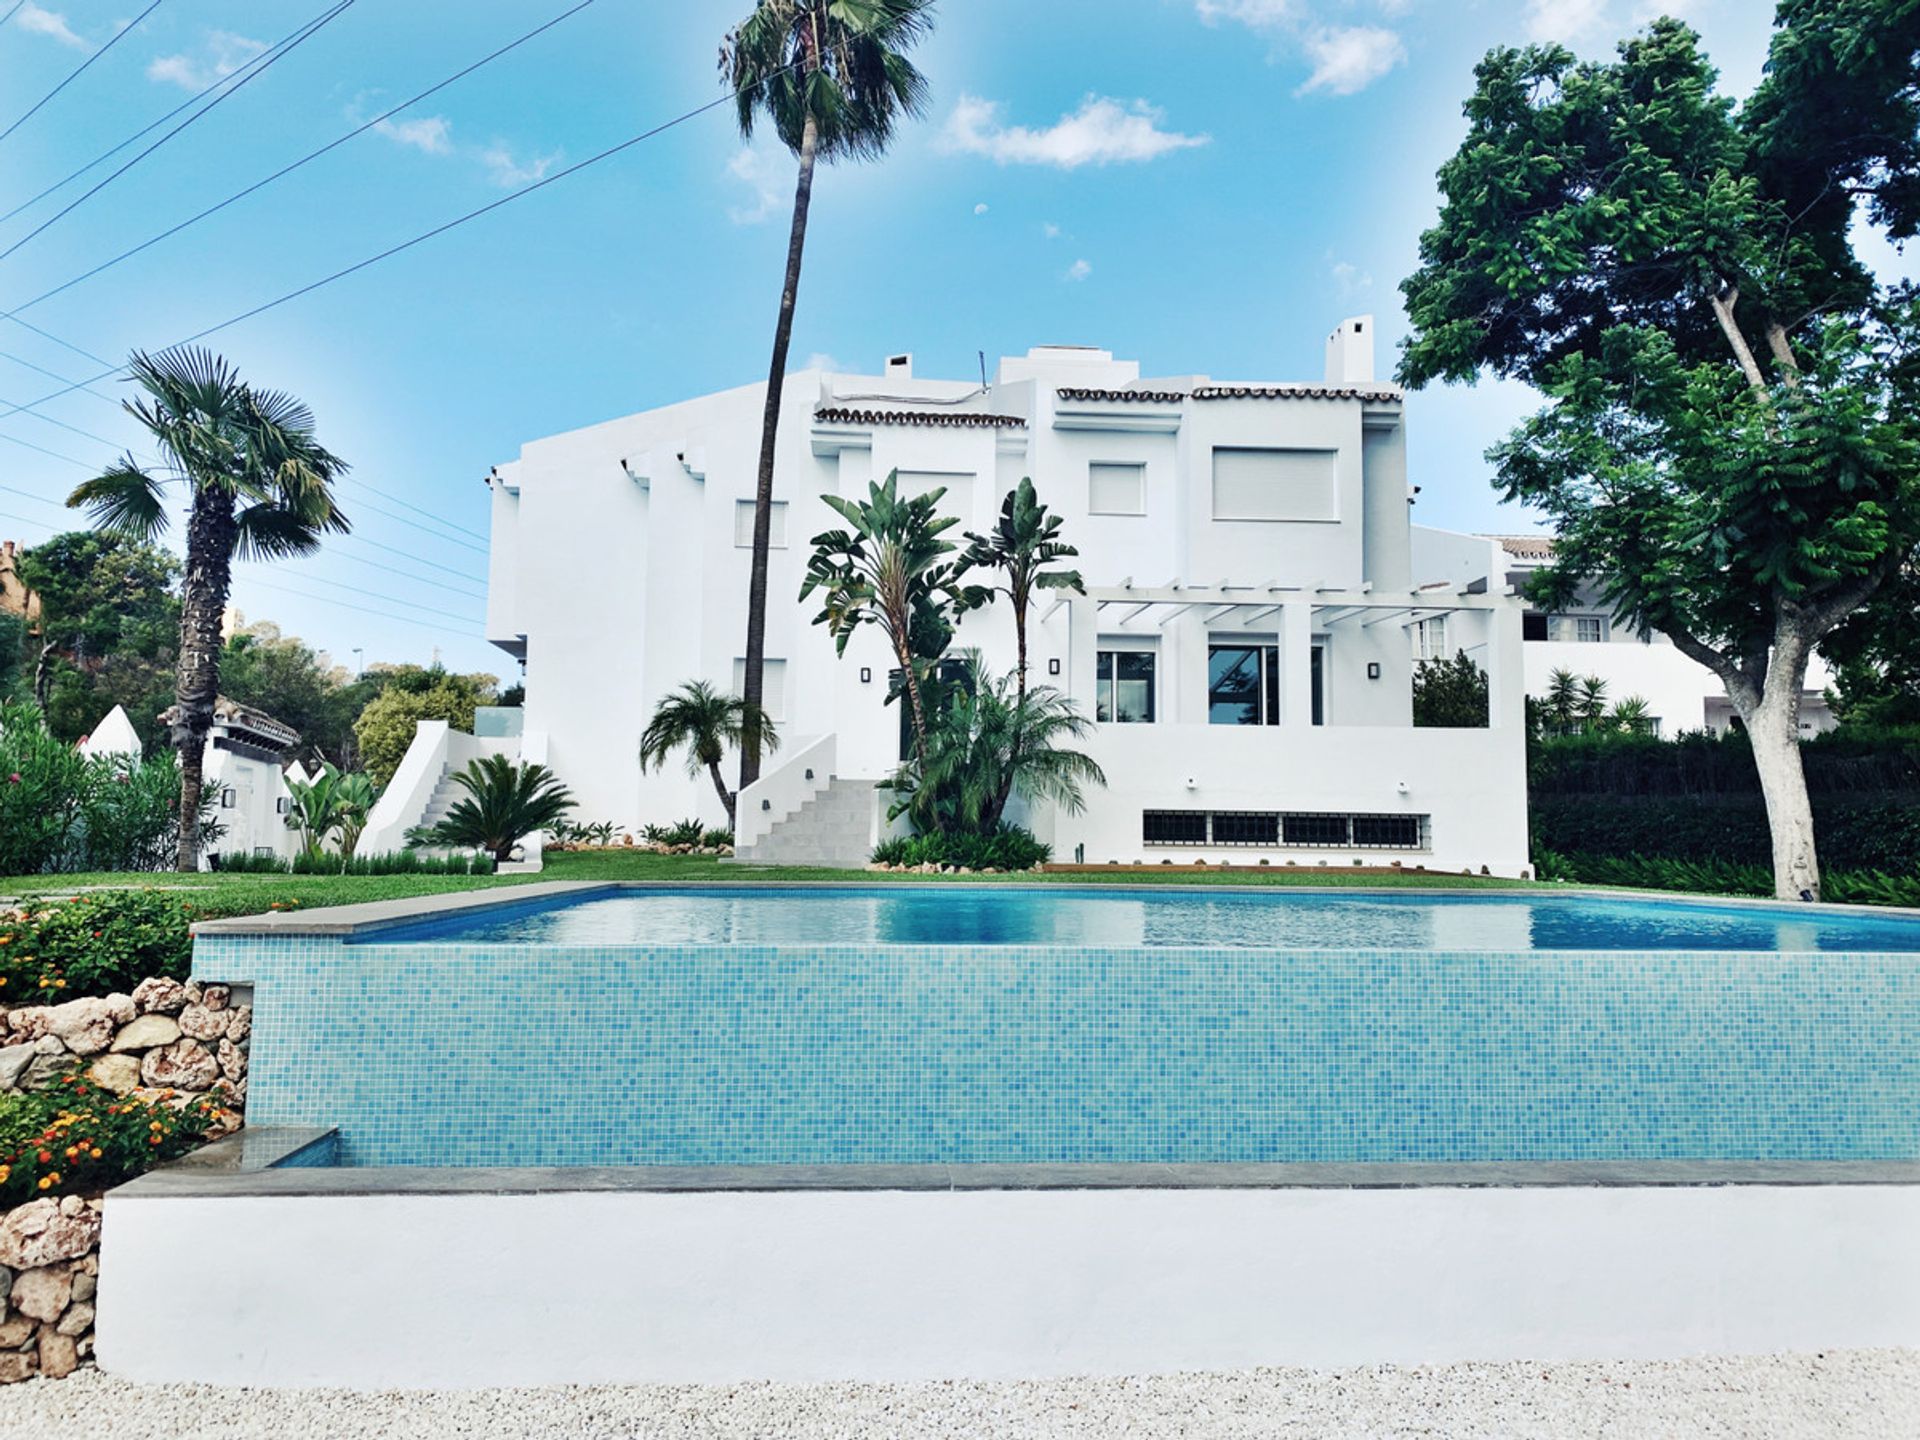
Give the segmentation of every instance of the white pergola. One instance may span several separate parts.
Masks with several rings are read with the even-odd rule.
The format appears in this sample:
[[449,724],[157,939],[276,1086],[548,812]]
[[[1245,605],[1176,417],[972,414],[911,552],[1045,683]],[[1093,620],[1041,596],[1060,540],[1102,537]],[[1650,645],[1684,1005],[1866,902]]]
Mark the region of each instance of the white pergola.
[[1161,585],[1136,586],[1130,577],[1116,586],[1091,586],[1081,595],[1060,595],[1043,615],[1043,623],[1075,600],[1091,601],[1101,615],[1117,610],[1119,624],[1128,625],[1149,616],[1161,627],[1198,609],[1205,612],[1202,619],[1208,622],[1234,612],[1238,624],[1249,625],[1297,606],[1311,612],[1314,623],[1327,629],[1359,618],[1364,627],[1398,622],[1403,628],[1424,619],[1467,610],[1503,610],[1511,608],[1516,591],[1510,586],[1491,592],[1465,592],[1455,584],[1404,590],[1377,590],[1370,582],[1357,587],[1331,586],[1316,582],[1301,585],[1186,582],[1178,577]]

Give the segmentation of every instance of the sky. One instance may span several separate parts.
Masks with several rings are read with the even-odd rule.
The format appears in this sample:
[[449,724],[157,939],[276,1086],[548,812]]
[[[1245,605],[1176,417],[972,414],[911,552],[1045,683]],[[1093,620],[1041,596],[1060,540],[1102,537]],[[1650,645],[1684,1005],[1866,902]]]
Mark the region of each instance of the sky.
[[[871,372],[889,352],[913,350],[920,375],[960,377],[1039,343],[1097,344],[1156,373],[1250,380],[1318,379],[1324,336],[1343,316],[1374,313],[1385,346],[1404,336],[1398,289],[1438,208],[1433,175],[1459,141],[1474,62],[1492,45],[1551,39],[1598,57],[1658,8],[1696,24],[1735,95],[1757,82],[1772,8],[1758,0],[1539,0],[946,0],[917,59],[933,88],[929,109],[878,163],[832,166],[817,183],[793,357]],[[58,502],[124,449],[148,456],[113,378],[18,414],[8,412],[309,285],[717,99],[717,43],[748,0],[593,0],[536,38],[253,195],[50,298],[28,304],[379,115],[577,5],[580,0],[353,0],[296,46],[272,52],[340,0],[0,0],[0,146],[1,216],[213,85],[217,107],[185,109],[77,180],[0,220],[0,313],[0,371],[0,535],[31,543],[75,522]],[[311,560],[238,569],[234,603],[348,664],[429,660],[515,678],[515,664],[483,641],[487,472],[527,441],[763,377],[781,277],[793,178],[791,158],[764,137],[745,144],[725,103],[448,232],[208,338],[254,384],[294,392],[317,412],[320,438],[354,467],[340,494],[355,529]],[[1530,406],[1519,387],[1485,383],[1410,396],[1408,425],[1419,522],[1476,531],[1532,528],[1490,489],[1484,453]],[[32,115],[18,118],[109,41],[115,42]],[[162,138],[166,142],[89,197],[89,190]]]

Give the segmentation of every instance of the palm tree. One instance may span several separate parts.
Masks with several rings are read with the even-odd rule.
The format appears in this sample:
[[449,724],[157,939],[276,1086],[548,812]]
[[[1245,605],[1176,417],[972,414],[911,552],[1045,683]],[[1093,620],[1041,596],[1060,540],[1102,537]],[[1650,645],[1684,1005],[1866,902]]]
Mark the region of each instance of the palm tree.
[[499,864],[511,861],[514,847],[526,836],[552,827],[578,805],[567,788],[545,765],[518,763],[503,754],[476,759],[452,778],[469,794],[455,803],[437,825],[414,830],[407,838],[411,844],[478,848],[490,853]]
[[[150,542],[168,527],[163,493],[171,483],[186,488],[188,513],[180,643],[176,679],[177,716],[170,736],[181,760],[181,815],[199,814],[205,740],[213,719],[223,641],[221,630],[234,560],[275,559],[312,553],[325,533],[351,529],[329,487],[348,467],[317,442],[312,412],[291,395],[249,387],[226,361],[204,349],[178,348],[155,355],[134,354],[128,368],[145,395],[125,407],[150,432],[161,464],[144,470],[131,454],[72,493],[67,504],[88,509],[99,529]],[[195,825],[181,825],[176,863],[182,872],[198,869],[199,834]]]
[[995,529],[987,536],[969,532],[965,562],[969,567],[1002,572],[1004,582],[991,588],[990,594],[1003,594],[1009,599],[1015,627],[1017,656],[1016,673],[1018,695],[1024,700],[1027,690],[1028,662],[1027,622],[1030,603],[1036,590],[1065,590],[1084,594],[1084,583],[1078,571],[1048,568],[1058,561],[1078,557],[1078,550],[1058,539],[1064,521],[1039,501],[1030,476],[1005,497]]
[[928,84],[905,54],[930,29],[933,0],[759,0],[751,14],[723,39],[719,63],[723,81],[736,96],[740,133],[749,140],[762,114],[799,163],[796,196],[766,395],[757,484],[743,686],[749,719],[741,744],[740,789],[759,777],[762,746],[756,720],[762,716],[764,651],[775,448],[816,163],[842,158],[869,159],[884,155],[900,117],[918,117],[925,108]]
[[1016,791],[1034,801],[1050,801],[1077,815],[1084,809],[1084,786],[1106,784],[1103,769],[1087,754],[1062,747],[1065,741],[1084,738],[1092,727],[1063,693],[1045,685],[1020,696],[1011,677],[992,677],[974,653],[967,655],[972,684],[958,688],[933,730],[925,759],[904,766],[891,785],[910,796],[900,806],[922,832],[993,833],[1000,826],[1008,800]]
[[[650,768],[662,768],[675,750],[686,749],[688,775],[696,776],[705,768],[724,806],[731,828],[736,818],[736,794],[727,788],[721,766],[728,748],[740,745],[748,728],[750,709],[745,699],[718,692],[705,681],[691,681],[661,700],[640,740],[640,760],[643,773]],[[776,750],[780,741],[772,718],[760,714],[757,728],[766,751]]]
[[930,719],[922,687],[922,661],[937,654],[952,632],[951,612],[978,603],[982,592],[963,590],[958,583],[965,566],[945,559],[958,548],[939,537],[959,520],[936,513],[944,487],[905,500],[899,497],[897,469],[881,483],[870,483],[866,500],[821,496],[852,528],[817,535],[799,599],[821,590],[824,607],[812,623],[827,625],[842,656],[853,634],[864,624],[878,624],[886,633],[903,678],[918,758],[926,762]]

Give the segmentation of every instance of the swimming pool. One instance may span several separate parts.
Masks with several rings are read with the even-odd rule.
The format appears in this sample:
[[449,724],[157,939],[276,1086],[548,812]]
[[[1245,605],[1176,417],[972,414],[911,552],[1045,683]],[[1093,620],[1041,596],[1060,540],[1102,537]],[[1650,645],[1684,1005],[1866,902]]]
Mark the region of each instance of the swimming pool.
[[360,1166],[668,1166],[1273,1163],[1697,1160],[1899,1160],[1920,1158],[1920,919],[1833,910],[1583,897],[981,888],[601,889],[527,906],[499,897],[457,913],[292,933],[293,922],[211,924],[196,943],[195,975],[256,985],[250,1123],[338,1127],[340,1162]]

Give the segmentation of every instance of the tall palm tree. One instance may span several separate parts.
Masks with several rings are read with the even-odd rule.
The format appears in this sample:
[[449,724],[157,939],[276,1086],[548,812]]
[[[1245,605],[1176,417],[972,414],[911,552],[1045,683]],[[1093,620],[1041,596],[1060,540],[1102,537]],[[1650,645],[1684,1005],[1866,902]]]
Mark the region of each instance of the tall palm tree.
[[[686,749],[688,774],[695,777],[705,768],[724,806],[731,827],[736,821],[736,793],[727,788],[721,764],[728,749],[742,744],[751,711],[745,699],[718,692],[705,681],[691,681],[661,700],[640,740],[641,769],[662,768],[675,750]],[[757,729],[766,751],[777,749],[779,740],[772,718],[760,714]]]
[[741,745],[740,788],[744,789],[759,777],[762,748],[758,722],[762,712],[771,512],[777,433],[816,163],[842,158],[871,159],[884,155],[900,117],[918,117],[925,108],[928,84],[905,54],[930,28],[934,0],[759,0],[751,14],[724,38],[720,53],[720,76],[736,97],[741,134],[749,140],[762,114],[799,163],[796,196],[766,395],[757,484],[743,686],[750,717]]
[[[167,529],[165,491],[175,483],[185,488],[188,510],[181,632],[176,679],[177,716],[170,736],[181,757],[181,817],[199,814],[205,740],[212,724],[223,642],[221,630],[234,560],[276,559],[312,553],[326,532],[348,532],[350,524],[335,502],[330,486],[348,467],[317,442],[312,411],[288,393],[255,390],[224,360],[206,349],[178,348],[151,355],[135,353],[128,368],[145,394],[125,407],[149,432],[159,453],[159,466],[144,469],[131,454],[72,493],[67,504],[87,508],[99,529],[151,542]],[[198,869],[197,827],[182,823],[176,862],[182,872]]]
[[1051,568],[1059,561],[1079,557],[1077,549],[1059,539],[1064,520],[1039,501],[1031,477],[1026,477],[1005,497],[996,526],[989,536],[968,532],[967,566],[1000,573],[1005,580],[989,588],[991,594],[1004,594],[1010,602],[1016,634],[1016,679],[1018,696],[1024,700],[1027,692],[1028,662],[1027,623],[1030,603],[1036,590],[1050,589],[1084,593],[1084,582],[1078,571]]

